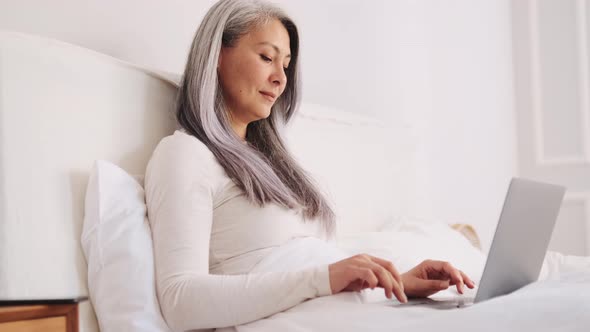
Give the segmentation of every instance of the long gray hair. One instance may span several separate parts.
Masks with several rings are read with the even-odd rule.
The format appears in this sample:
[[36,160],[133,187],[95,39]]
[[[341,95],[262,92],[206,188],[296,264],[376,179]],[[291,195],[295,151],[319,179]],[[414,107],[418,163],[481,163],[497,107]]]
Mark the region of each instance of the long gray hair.
[[[199,27],[193,41],[179,92],[176,115],[180,126],[189,134],[193,135],[209,148],[228,175],[245,194],[251,202],[261,207],[270,202],[274,202],[284,207],[302,212],[304,221],[319,219],[327,236],[332,236],[335,229],[335,214],[310,177],[297,163],[286,148],[282,135],[284,127],[290,120],[298,107],[300,96],[300,77],[298,65],[299,41],[298,32],[295,24],[282,10],[270,4],[254,0],[220,0],[209,10]],[[287,83],[284,91],[273,106],[269,117],[250,123],[247,128],[246,138],[247,144],[242,142],[231,126],[227,109],[224,102],[217,72],[217,66],[221,48],[234,46],[237,40],[251,30],[274,19],[279,20],[287,30],[290,38],[291,60],[286,73]]]

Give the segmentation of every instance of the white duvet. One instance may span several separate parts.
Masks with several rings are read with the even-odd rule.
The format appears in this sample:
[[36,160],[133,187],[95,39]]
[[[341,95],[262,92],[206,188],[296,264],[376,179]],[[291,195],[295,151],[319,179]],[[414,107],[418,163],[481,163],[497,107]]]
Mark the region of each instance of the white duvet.
[[[507,295],[460,309],[439,309],[421,306],[401,306],[398,301],[385,298],[382,289],[366,290],[359,293],[349,292],[309,300],[285,311],[257,321],[223,330],[228,331],[345,331],[430,331],[434,330],[456,331],[590,331],[590,257],[565,256],[555,252],[548,252],[538,281]],[[377,232],[360,234],[341,238],[337,241],[337,248],[315,239],[298,239],[281,248],[259,264],[253,272],[262,271],[294,270],[312,265],[335,261],[353,254],[364,252],[391,260],[401,272],[406,271],[425,259],[446,260],[467,273],[477,283],[480,279],[486,257],[471,245],[462,235],[440,222],[403,219]],[[431,296],[434,297],[461,297],[454,288]],[[467,295],[474,295],[475,289]]]

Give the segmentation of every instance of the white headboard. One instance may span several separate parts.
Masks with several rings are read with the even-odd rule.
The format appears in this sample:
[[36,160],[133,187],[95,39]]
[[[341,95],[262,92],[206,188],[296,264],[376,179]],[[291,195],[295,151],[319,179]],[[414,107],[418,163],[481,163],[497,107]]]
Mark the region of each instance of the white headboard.
[[408,129],[402,125],[381,122],[371,118],[320,105],[306,103],[302,105],[299,116],[294,119],[287,130],[287,138],[292,152],[306,171],[310,172],[333,205],[336,215],[338,236],[378,230],[384,224],[390,222],[403,215],[412,214],[414,207],[416,169],[414,156],[415,146]]
[[173,84],[152,73],[98,53],[61,42],[10,32],[0,32],[0,295],[0,299],[61,298],[87,294],[85,262],[79,245],[83,213],[83,204],[88,175],[94,160],[103,159],[113,161],[131,173],[143,174],[147,160],[158,141],[174,130],[173,107],[176,89]]

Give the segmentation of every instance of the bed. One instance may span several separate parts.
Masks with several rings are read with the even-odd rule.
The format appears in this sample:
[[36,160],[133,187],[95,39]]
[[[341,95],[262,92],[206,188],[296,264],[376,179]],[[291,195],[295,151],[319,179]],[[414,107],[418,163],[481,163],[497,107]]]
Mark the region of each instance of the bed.
[[[176,129],[172,111],[179,76],[153,71],[66,43],[24,34],[4,31],[0,35],[0,300],[65,298],[88,296],[87,265],[80,245],[84,208],[84,196],[90,170],[96,159],[108,160],[140,178],[156,142]],[[420,189],[416,177],[415,139],[404,125],[385,125],[374,119],[313,104],[303,104],[300,113],[288,131],[288,143],[296,157],[313,174],[334,204],[338,218],[337,246],[351,254],[365,252],[388,258],[404,271],[426,258],[448,260],[478,280],[485,262],[485,254],[477,245],[476,231],[465,225],[450,226],[453,221],[413,218],[410,210]],[[416,307],[398,307],[377,291],[342,294],[309,300],[286,311],[249,324],[220,330],[255,331],[306,331],[311,330],[372,331],[452,329],[456,331],[486,330],[521,331],[590,330],[590,258],[569,256],[549,251],[538,281],[512,294],[463,310],[442,311]],[[100,331],[91,300],[80,306],[80,331]],[[299,268],[291,248],[276,253],[274,263],[269,259],[266,270]],[[458,296],[451,289],[436,296]],[[354,176],[363,172],[365,177]]]

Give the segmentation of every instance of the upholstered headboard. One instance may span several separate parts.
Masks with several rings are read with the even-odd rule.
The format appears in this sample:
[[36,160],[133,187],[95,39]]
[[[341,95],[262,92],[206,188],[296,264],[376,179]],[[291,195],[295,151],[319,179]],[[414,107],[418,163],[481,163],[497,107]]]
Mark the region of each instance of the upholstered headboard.
[[320,105],[303,104],[298,117],[294,119],[287,131],[288,142],[292,152],[302,165],[317,181],[333,204],[336,213],[338,235],[344,235],[377,230],[384,224],[392,221],[395,217],[412,213],[415,195],[416,171],[414,160],[415,147],[407,128],[391,123],[384,123],[371,118]]
[[0,298],[26,298],[74,296],[86,293],[85,282],[84,259],[79,248],[84,195],[88,173],[95,159],[111,160],[131,172],[141,174],[153,149],[159,140],[175,128],[170,111],[175,97],[175,86],[151,73],[94,52],[59,42],[15,33],[1,32],[0,37],[0,227],[0,260],[3,267],[0,271]]
[[[61,42],[13,32],[0,32],[0,300],[15,299],[65,298],[87,295],[86,265],[80,246],[85,191],[90,170],[96,158],[114,162],[132,174],[141,175],[156,143],[175,129],[173,113],[176,83],[162,75],[80,47]],[[404,209],[412,186],[411,145],[404,138],[403,127],[393,130],[367,118],[308,104],[303,106],[300,114],[289,129],[288,140],[297,158],[321,183],[336,206],[341,232],[352,232],[373,229]],[[90,318],[83,318],[82,329],[86,331],[96,330],[96,323]]]
[[[134,174],[142,174],[152,150],[161,138],[174,130],[174,122],[170,111],[173,104],[176,90],[174,84],[155,74],[91,51],[56,41],[10,32],[0,32],[0,300],[64,298],[87,295],[86,265],[80,246],[85,191],[89,172],[95,159],[105,159],[117,163]],[[80,308],[81,331],[96,331],[98,328],[89,302],[85,301]]]

